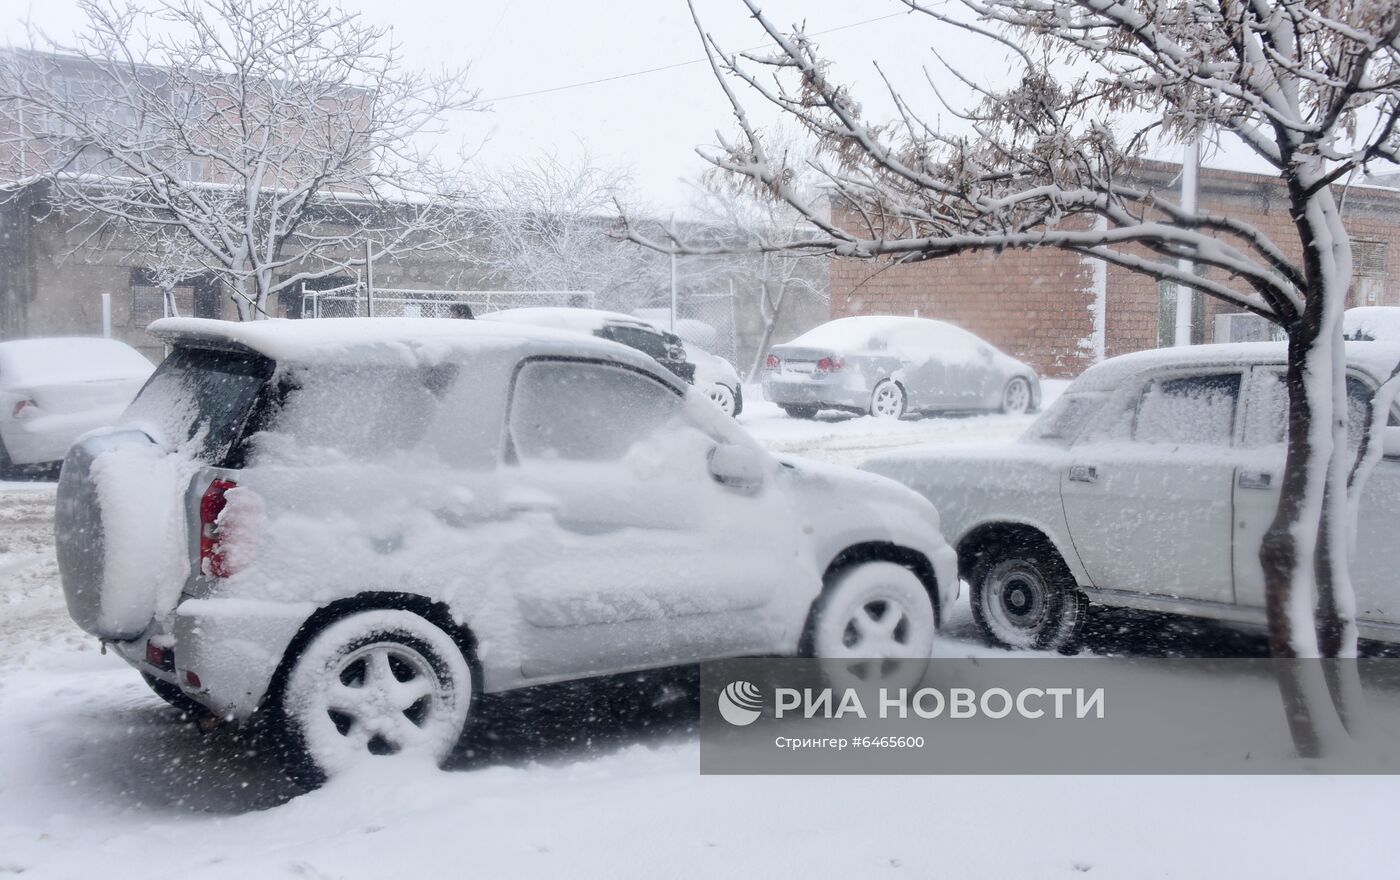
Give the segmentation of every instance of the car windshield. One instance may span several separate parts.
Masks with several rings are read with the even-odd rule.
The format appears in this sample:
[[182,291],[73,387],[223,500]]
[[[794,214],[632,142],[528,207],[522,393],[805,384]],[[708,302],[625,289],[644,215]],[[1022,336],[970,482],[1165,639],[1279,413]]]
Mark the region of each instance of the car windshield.
[[1023,442],[1037,442],[1067,446],[1075,439],[1081,429],[1098,410],[1107,398],[1107,393],[1067,393],[1037,419],[1022,437]]

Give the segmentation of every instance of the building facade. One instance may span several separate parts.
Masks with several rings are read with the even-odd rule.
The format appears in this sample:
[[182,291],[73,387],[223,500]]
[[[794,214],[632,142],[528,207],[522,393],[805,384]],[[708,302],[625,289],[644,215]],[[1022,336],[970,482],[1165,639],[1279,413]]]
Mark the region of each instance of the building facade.
[[[1177,287],[1067,252],[1047,248],[961,255],[905,265],[837,259],[831,268],[831,315],[913,315],[950,321],[975,333],[1051,377],[1073,377],[1098,359],[1174,343]],[[1376,186],[1351,186],[1345,196],[1343,216],[1352,239],[1355,275],[1348,305],[1400,305],[1400,189]],[[1198,193],[1201,209],[1233,216],[1262,230],[1291,256],[1297,257],[1301,246],[1289,216],[1282,181],[1272,176],[1201,168]],[[1193,294],[1192,342],[1224,341],[1230,321],[1217,319],[1237,310],[1200,294]],[[1158,189],[1171,190],[1178,167],[1154,162],[1142,172]]]

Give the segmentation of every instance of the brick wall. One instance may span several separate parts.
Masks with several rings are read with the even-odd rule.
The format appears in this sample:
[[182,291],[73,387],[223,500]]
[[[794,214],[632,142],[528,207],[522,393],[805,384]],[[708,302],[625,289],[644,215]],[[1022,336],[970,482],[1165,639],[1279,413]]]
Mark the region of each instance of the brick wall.
[[[1074,376],[1093,361],[1092,266],[1072,253],[1048,250],[963,255],[904,265],[848,259],[836,260],[831,269],[831,317],[861,314],[902,314],[947,320],[978,334],[1003,350],[1030,363],[1046,376]],[[1204,209],[1221,212],[1257,226],[1295,260],[1302,249],[1290,219],[1280,180],[1266,176],[1202,169],[1199,200]],[[1376,302],[1360,302],[1361,286],[1353,285],[1351,304],[1400,305],[1400,190],[1353,187],[1346,197],[1344,216],[1356,250],[1365,242],[1379,242],[1386,254],[1381,274],[1367,286],[1377,294]],[[1108,267],[1105,347],[1108,357],[1157,346],[1159,336],[1158,282],[1117,267]],[[1206,298],[1205,341],[1211,341],[1214,315],[1238,310],[1220,301]],[[1147,171],[1163,190],[1174,186],[1175,166],[1154,163]]]

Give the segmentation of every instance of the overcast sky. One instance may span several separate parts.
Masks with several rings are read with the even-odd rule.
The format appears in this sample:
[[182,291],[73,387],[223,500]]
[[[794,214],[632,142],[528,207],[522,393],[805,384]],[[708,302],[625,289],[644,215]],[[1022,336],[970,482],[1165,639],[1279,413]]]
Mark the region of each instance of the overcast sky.
[[[470,79],[492,109],[453,120],[454,136],[481,147],[479,160],[492,166],[547,150],[571,160],[587,150],[598,163],[630,168],[639,195],[664,211],[687,200],[686,179],[695,179],[707,166],[694,153],[697,144],[713,142],[715,128],[733,129],[729,107],[704,62],[573,88],[558,88],[704,58],[701,45],[684,0],[464,0],[342,0],[374,23],[391,24],[409,62],[426,68],[471,64]],[[936,64],[928,49],[932,44],[969,73],[1002,76],[1010,66],[1004,52],[905,11],[893,0],[859,3],[830,0],[773,0],[764,4],[764,12],[785,26],[804,19],[809,32],[828,31],[817,38],[842,80],[851,84],[873,115],[887,114],[889,106],[872,64],[875,59],[916,105],[934,114],[932,98],[921,69]],[[730,49],[750,48],[764,42],[741,0],[696,0],[705,25]],[[29,19],[61,41],[83,20],[72,0],[28,4]],[[25,27],[13,17],[7,38],[22,41]],[[26,7],[11,7],[24,17]]]

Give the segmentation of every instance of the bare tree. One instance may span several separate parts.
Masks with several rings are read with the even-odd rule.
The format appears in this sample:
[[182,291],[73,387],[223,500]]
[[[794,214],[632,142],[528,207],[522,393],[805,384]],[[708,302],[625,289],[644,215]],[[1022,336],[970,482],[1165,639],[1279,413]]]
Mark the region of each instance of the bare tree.
[[[1392,0],[965,0],[947,5],[901,0],[911,13],[959,38],[982,38],[1011,58],[1012,70],[1004,87],[944,65],[968,99],[952,100],[927,77],[939,104],[968,134],[946,134],[883,76],[895,113],[888,124],[869,121],[851,91],[833,79],[819,48],[799,30],[784,31],[747,0],[748,10],[776,47],[770,54],[728,54],[700,28],[712,66],[732,106],[739,133],[706,154],[715,166],[766,191],[805,217],[816,236],[782,248],[905,263],[967,252],[1046,247],[1063,249],[1206,294],[1282,326],[1288,338],[1289,431],[1280,505],[1261,549],[1271,650],[1281,658],[1355,656],[1355,605],[1347,567],[1350,519],[1366,473],[1347,448],[1341,317],[1352,276],[1352,255],[1338,188],[1372,163],[1395,162],[1400,152],[1400,7]],[[1236,217],[1185,208],[1171,194],[1155,190],[1131,171],[1151,138],[1162,134],[1184,140],[1204,135],[1237,139],[1277,173],[1287,193],[1292,229],[1281,241]],[[834,213],[791,186],[792,171],[773,155],[740,94],[751,94],[818,138]],[[1309,737],[1305,716],[1293,729],[1301,748]],[[1389,386],[1373,404],[1387,412],[1395,389]],[[1291,720],[1317,710],[1294,705]],[[1204,275],[1188,270],[1178,260],[1208,269]]]
[[616,204],[630,199],[628,178],[623,171],[601,167],[586,155],[575,162],[566,162],[553,155],[543,155],[487,176],[485,207],[481,215],[489,245],[486,258],[492,276],[517,288],[540,290],[586,290],[595,292],[601,305],[622,310],[658,303],[669,287],[669,263],[654,251],[642,248],[618,236]]
[[5,124],[9,175],[13,180],[47,179],[55,205],[93,218],[168,252],[175,247],[224,281],[243,319],[263,316],[273,294],[363,265],[367,242],[372,260],[451,245],[466,238],[457,204],[463,193],[453,177],[419,147],[423,137],[438,132],[447,113],[476,107],[476,95],[464,87],[464,71],[427,75],[406,71],[389,31],[318,0],[166,0],[144,7],[102,0],[80,0],[88,21],[70,46],[32,38],[30,48],[0,55],[0,118]]
[[793,301],[802,298],[821,298],[827,296],[819,259],[805,254],[792,246],[811,236],[808,223],[785,203],[754,192],[751,187],[733,185],[733,179],[711,178],[700,188],[694,201],[692,227],[700,230],[684,235],[690,243],[708,237],[710,249],[722,243],[731,251],[721,257],[722,267],[731,277],[740,296],[752,297],[762,328],[744,381],[756,382],[781,323],[793,310]]

